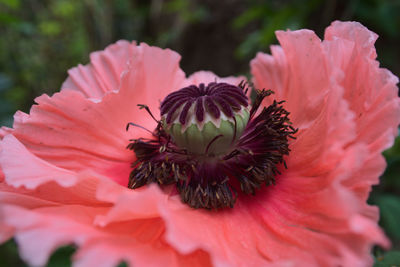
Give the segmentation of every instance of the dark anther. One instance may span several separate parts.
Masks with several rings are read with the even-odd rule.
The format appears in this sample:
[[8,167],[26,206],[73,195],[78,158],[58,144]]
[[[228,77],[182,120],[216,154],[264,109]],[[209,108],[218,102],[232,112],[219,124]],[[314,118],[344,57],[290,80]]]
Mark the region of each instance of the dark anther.
[[219,138],[223,137],[223,135],[218,135],[214,137],[208,144],[205,151],[205,154],[208,155],[209,149],[212,144]]
[[140,125],[130,122],[128,123],[127,123],[126,127],[126,131],[127,131],[129,130],[129,126],[132,126],[140,128],[145,130],[152,134],[154,133],[152,132],[146,128]]
[[138,104],[136,105],[140,108],[138,109],[145,109],[149,114],[157,123],[159,122],[153,115],[150,110],[148,106],[143,104]]

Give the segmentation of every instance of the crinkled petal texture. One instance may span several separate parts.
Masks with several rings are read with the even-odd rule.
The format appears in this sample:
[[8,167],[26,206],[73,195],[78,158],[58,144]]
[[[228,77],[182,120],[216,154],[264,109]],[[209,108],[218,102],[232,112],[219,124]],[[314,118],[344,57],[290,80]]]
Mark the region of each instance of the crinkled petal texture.
[[131,163],[135,158],[125,147],[131,138],[148,137],[148,133],[140,128],[124,129],[129,121],[150,129],[156,125],[144,110],[138,109],[137,104],[147,104],[156,116],[160,101],[169,93],[189,84],[206,83],[217,80],[238,84],[242,78],[220,78],[209,72],[198,72],[186,79],[179,67],[179,55],[172,51],[121,41],[100,52],[92,53],[90,64],[72,69],[60,92],[50,97],[44,95],[37,99],[29,114],[17,112],[13,129],[3,128],[0,132],[2,139],[0,145],[0,243],[15,236],[22,258],[33,266],[43,266],[56,247],[74,243],[78,248],[74,258],[74,266],[114,266],[123,260],[134,266],[371,266],[370,248],[375,244],[389,246],[388,241],[377,225],[378,210],[365,204],[372,184],[376,184],[385,167],[381,152],[392,144],[400,119],[400,104],[397,94],[397,79],[389,71],[379,68],[374,47],[376,35],[357,23],[334,22],[326,31],[324,42],[309,30],[276,32],[280,45],[271,47],[272,55],[260,53],[251,63],[251,70],[256,87],[274,90],[276,100],[284,100],[295,127],[299,128],[296,139],[290,145],[292,152],[286,159],[288,169],[282,167],[275,186],[265,187],[254,196],[240,196],[234,208],[220,211],[194,210],[180,202],[179,196],[170,194],[171,190],[153,185],[134,190],[126,189]]

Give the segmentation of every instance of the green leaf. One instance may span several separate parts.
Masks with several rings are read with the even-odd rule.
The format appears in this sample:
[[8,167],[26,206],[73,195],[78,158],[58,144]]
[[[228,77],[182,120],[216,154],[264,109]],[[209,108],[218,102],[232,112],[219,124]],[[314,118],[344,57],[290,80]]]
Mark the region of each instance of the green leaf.
[[128,264],[126,262],[122,262],[116,267],[128,267]]
[[392,192],[400,192],[400,155],[396,156],[394,156],[387,159],[387,167],[384,174],[382,179],[384,188],[391,191]]
[[18,253],[18,249],[16,244],[14,240],[9,240],[9,241],[1,245],[0,246],[0,267],[7,267],[11,266],[16,267],[24,267],[26,266],[19,257]]
[[12,9],[17,9],[20,5],[20,1],[18,0],[0,0],[0,3],[5,5]]
[[45,35],[49,36],[53,36],[59,34],[61,31],[61,24],[56,21],[44,21],[39,24],[39,26],[40,32]]
[[77,8],[79,8],[78,4],[76,2],[63,0],[64,1],[55,1],[53,6],[52,9],[55,15],[62,17],[73,17],[74,13],[75,15],[76,13]]
[[389,267],[393,266],[397,267],[400,266],[400,251],[390,251],[381,256],[377,257],[375,262],[374,267]]
[[400,229],[399,225],[400,219],[400,197],[394,195],[386,194],[381,194],[374,197],[373,202],[379,206],[381,214],[381,224],[385,230],[388,235],[395,239],[400,240]]
[[270,15],[272,12],[269,7],[265,4],[263,5],[258,5],[251,7],[234,19],[232,24],[234,29],[240,29],[257,20],[263,17],[264,16]]
[[65,246],[58,249],[53,253],[48,262],[47,267],[68,267],[72,265],[72,263],[71,258],[76,249],[72,246]]
[[13,15],[4,13],[0,13],[0,24],[9,25],[9,24],[18,23],[20,20],[21,19]]
[[[389,159],[392,157],[396,156],[400,156],[400,137],[399,135],[395,140],[394,145],[383,153],[385,156],[386,157]],[[399,134],[400,136],[400,128],[399,130]]]

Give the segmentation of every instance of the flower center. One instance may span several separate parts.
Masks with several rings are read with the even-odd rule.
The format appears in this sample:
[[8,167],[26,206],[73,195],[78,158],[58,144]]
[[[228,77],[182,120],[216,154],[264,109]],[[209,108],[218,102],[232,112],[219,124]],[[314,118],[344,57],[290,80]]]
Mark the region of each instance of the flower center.
[[[292,127],[288,117],[289,113],[280,105],[284,102],[273,102],[272,106],[266,107],[256,116],[257,111],[263,99],[273,93],[269,90],[256,90],[256,98],[250,109],[248,108],[247,89],[243,82],[236,86],[225,83],[212,82],[206,86],[202,83],[198,86],[192,85],[181,89],[168,95],[161,104],[161,117],[151,139],[133,139],[127,148],[133,150],[136,155],[137,159],[132,165],[133,169],[131,173],[128,187],[134,189],[153,182],[163,185],[168,184],[175,184],[183,202],[194,208],[216,209],[234,206],[239,190],[246,194],[255,194],[257,189],[263,184],[268,185],[274,184],[278,164],[284,163],[283,157],[289,153],[288,137],[292,139],[297,130]],[[127,125],[136,125],[131,122]],[[148,110],[146,106],[140,105]]]
[[249,119],[248,100],[242,89],[243,88],[225,83],[215,83],[210,83],[206,88],[203,83],[198,86],[193,85],[181,89],[168,95],[161,104],[162,125],[166,132],[172,137],[172,141],[179,147],[186,150],[190,154],[205,155],[209,156],[225,154],[234,147],[234,145],[241,135]]

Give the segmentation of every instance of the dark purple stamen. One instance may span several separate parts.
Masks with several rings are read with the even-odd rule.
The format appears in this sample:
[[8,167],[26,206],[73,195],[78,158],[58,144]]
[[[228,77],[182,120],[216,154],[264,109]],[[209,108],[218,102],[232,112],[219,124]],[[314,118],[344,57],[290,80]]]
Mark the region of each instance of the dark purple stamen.
[[158,123],[159,122],[154,116],[150,110],[150,108],[146,105],[142,104],[138,104],[136,105],[140,108],[138,109],[145,109],[147,111],[154,121]]
[[[176,145],[167,132],[163,123],[159,121],[151,139],[133,139],[127,148],[134,151],[137,159],[132,165],[133,170],[130,175],[128,187],[134,189],[150,183],[156,183],[160,185],[174,184],[183,202],[194,208],[217,209],[229,207],[233,207],[237,197],[241,197],[238,191],[248,194],[254,194],[263,184],[267,186],[275,184],[275,177],[279,173],[278,164],[285,166],[284,156],[289,154],[289,139],[298,131],[290,125],[289,114],[282,106],[283,101],[279,102],[274,101],[270,106],[263,108],[261,112],[257,112],[264,98],[272,94],[270,90],[257,90],[255,100],[250,110],[249,120],[244,130],[240,135],[236,136],[237,121],[232,111],[240,109],[242,104],[247,104],[245,84],[241,83],[237,86],[215,82],[207,85],[189,86],[169,95],[161,104],[161,113],[166,116],[167,123],[176,118],[183,124],[187,123],[190,108],[194,106],[194,114],[198,121],[204,121],[205,111],[215,117],[219,117],[221,110],[227,117],[232,116],[234,123],[234,132],[230,150],[221,155],[209,154],[208,151],[213,143],[218,142],[223,135],[216,135],[207,145],[203,154],[190,154],[187,150]],[[143,128],[131,122],[129,125]]]
[[207,155],[209,151],[209,149],[214,142],[219,138],[223,137],[223,135],[218,135],[214,137],[208,144],[206,148],[205,153]]
[[153,134],[153,132],[142,126],[134,123],[133,122],[129,122],[126,126],[126,131],[128,131],[130,126],[132,126],[140,128],[152,134]]

